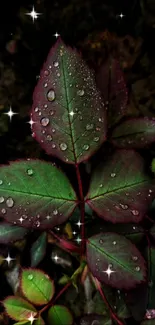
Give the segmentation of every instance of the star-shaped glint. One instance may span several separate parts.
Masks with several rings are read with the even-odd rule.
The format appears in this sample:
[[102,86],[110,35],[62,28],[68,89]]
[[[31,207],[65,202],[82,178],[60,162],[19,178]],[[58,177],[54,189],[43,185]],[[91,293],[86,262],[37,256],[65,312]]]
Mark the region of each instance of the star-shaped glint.
[[75,112],[73,111],[72,110],[69,114],[70,116],[74,116]]
[[56,255],[51,258],[57,262],[59,258],[60,257]]
[[11,122],[11,120],[13,115],[18,114],[18,113],[13,112],[11,107],[10,105],[10,110],[6,113],[2,113],[8,115],[10,119]]
[[122,19],[125,15],[122,13],[117,16],[120,17]]
[[110,279],[111,274],[115,272],[116,271],[111,270],[111,267],[113,266],[109,265],[108,266],[107,270],[101,272],[103,272],[107,274],[108,275],[108,279]]
[[79,237],[78,237],[74,240],[78,243],[79,243],[83,240]]
[[18,219],[20,222],[21,223],[25,220],[21,217]]
[[55,36],[57,38],[61,35],[56,32],[53,36]]
[[31,126],[35,123],[37,123],[33,121],[31,117],[30,121],[26,122],[30,124],[31,128],[33,127]]
[[31,313],[30,317],[26,319],[29,321],[30,321],[31,325],[33,324],[34,320],[38,319],[34,317],[32,313]]
[[82,223],[81,224],[80,220],[75,224],[79,227],[81,227]]
[[8,255],[6,258],[3,259],[8,263],[8,266],[10,264],[12,260],[16,260],[15,259],[10,257],[9,252]]
[[34,7],[33,5],[32,11],[28,13],[25,14],[28,15],[31,17],[32,17],[33,22],[34,24],[34,20],[39,18],[37,17],[43,13],[37,13],[34,8]]

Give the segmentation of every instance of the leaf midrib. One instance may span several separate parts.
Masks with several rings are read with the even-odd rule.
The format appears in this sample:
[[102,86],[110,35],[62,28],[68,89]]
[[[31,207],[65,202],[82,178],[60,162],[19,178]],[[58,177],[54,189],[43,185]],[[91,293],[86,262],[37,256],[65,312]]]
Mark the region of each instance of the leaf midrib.
[[101,197],[109,194],[114,193],[121,190],[129,188],[129,189],[134,186],[136,186],[142,184],[146,182],[148,182],[148,180],[146,180],[138,183],[130,184],[130,186],[125,186],[118,188],[115,190],[109,191],[102,194],[98,195],[88,198],[88,200],[91,199],[93,199]]
[[101,253],[110,258],[111,260],[117,262],[115,263],[122,267],[130,273],[132,273],[134,276],[136,273],[127,267],[126,268],[123,264],[119,263],[119,261],[114,258],[112,258],[114,257],[108,254],[104,251],[103,251],[94,244],[93,243],[89,241],[89,244],[99,251]]

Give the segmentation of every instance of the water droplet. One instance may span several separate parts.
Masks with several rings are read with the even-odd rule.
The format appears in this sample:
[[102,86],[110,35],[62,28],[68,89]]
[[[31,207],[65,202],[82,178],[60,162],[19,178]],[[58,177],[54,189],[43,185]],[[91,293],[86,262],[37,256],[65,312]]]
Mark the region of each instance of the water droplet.
[[51,135],[47,135],[47,137],[46,137],[48,141],[52,141],[52,139],[53,139]]
[[116,174],[115,173],[111,173],[111,176],[112,178],[116,176]]
[[52,147],[52,148],[56,148],[56,146],[53,142]]
[[6,205],[9,207],[13,207],[14,203],[13,199],[10,197],[6,200]]
[[4,201],[4,197],[0,197],[0,203],[3,203]]
[[45,76],[48,76],[49,75],[49,71],[47,70],[45,70],[44,73]]
[[139,211],[137,210],[132,210],[131,213],[135,216],[139,215]]
[[136,256],[132,256],[132,260],[135,261],[139,260],[138,259],[138,257]]
[[58,214],[58,210],[56,208],[53,212],[54,215],[57,215]]
[[53,63],[54,67],[58,67],[59,65],[60,64],[56,61]]
[[94,128],[94,124],[87,124],[86,126],[86,130],[92,130]]
[[36,221],[36,227],[39,227],[40,226],[40,222],[38,221]]
[[36,112],[38,112],[39,108],[37,107],[33,110]]
[[149,193],[152,193],[152,191],[153,190],[149,189]]
[[52,90],[49,90],[47,94],[47,98],[49,101],[53,101],[55,98],[55,94],[54,90],[50,89]]
[[51,131],[53,132],[51,133],[55,133],[55,131],[56,131],[53,127]]
[[47,108],[49,106],[46,104],[45,103],[44,108]]
[[44,118],[46,117],[42,118],[40,122],[42,126],[47,126],[49,123],[49,118]]
[[121,208],[125,210],[129,209],[128,208],[128,205],[126,205],[120,204]]
[[44,85],[45,89],[48,85],[46,82]]
[[83,148],[84,150],[88,150],[89,149],[89,145],[84,145]]
[[0,179],[0,185],[4,184],[3,183],[2,179],[1,181]]
[[118,243],[115,241],[113,241],[113,245],[116,245]]
[[77,93],[77,95],[82,96],[84,95],[84,90],[78,90]]
[[138,266],[134,269],[136,269],[136,271],[140,271],[140,267]]
[[6,213],[6,209],[3,208],[1,211],[4,215]]
[[99,242],[101,244],[103,244],[104,240],[103,242],[103,239],[100,239]]
[[94,137],[94,139],[92,139],[96,142],[98,142],[99,141],[99,137]]
[[40,112],[37,114],[40,116],[43,114]]
[[100,188],[103,187],[103,184],[100,184],[99,186]]
[[29,280],[32,280],[33,279],[33,275],[31,274],[29,274],[28,277]]
[[27,174],[30,176],[34,174],[32,173],[34,173],[32,169],[28,169],[27,172]]
[[60,73],[57,73],[57,76],[60,77]]
[[60,149],[63,151],[65,151],[67,148],[67,144],[65,143],[61,143],[60,145]]

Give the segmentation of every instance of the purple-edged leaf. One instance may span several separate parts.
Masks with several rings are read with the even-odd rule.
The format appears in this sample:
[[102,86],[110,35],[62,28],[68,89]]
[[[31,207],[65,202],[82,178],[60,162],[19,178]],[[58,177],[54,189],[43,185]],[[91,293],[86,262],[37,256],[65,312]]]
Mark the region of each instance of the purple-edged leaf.
[[145,174],[143,161],[140,155],[131,150],[117,150],[114,154],[111,160],[108,161],[106,165],[101,164],[97,168],[92,176],[89,192],[86,197],[87,202],[94,211],[102,218],[114,223],[121,222],[125,223],[132,222],[139,222],[145,214],[151,201],[153,200],[155,192],[155,186],[148,175]]
[[21,288],[23,293],[28,300],[36,305],[38,305],[47,304],[52,298],[54,294],[55,290],[54,284],[52,279],[48,278],[50,277],[42,271],[38,269],[29,268],[23,270],[21,276]]
[[77,51],[67,46],[59,39],[50,51],[46,61],[40,74],[40,78],[34,92],[33,99],[33,105],[31,115],[32,119],[35,123],[32,125],[33,135],[47,153],[51,154],[68,163],[79,163],[85,160],[96,151],[105,140],[106,136],[106,128],[104,104],[99,91],[96,86],[94,74],[87,66]]
[[51,307],[48,312],[48,324],[57,325],[72,325],[73,323],[73,317],[71,313],[68,308],[62,305],[55,305]]
[[155,120],[146,118],[132,118],[123,122],[115,128],[112,134],[111,138],[111,142],[116,146],[120,148],[143,148],[149,144],[153,142],[155,142]]
[[43,232],[37,239],[33,244],[31,250],[31,267],[35,267],[36,266],[41,262],[44,257],[46,253],[47,234],[45,233],[47,232]]
[[100,89],[107,107],[108,121],[108,126],[113,124],[117,122],[126,112],[126,107],[128,98],[126,85],[124,79],[123,73],[120,68],[119,63],[116,59],[110,58],[99,68],[99,70],[96,75],[96,82],[99,89]]
[[124,236],[108,232],[110,233],[101,233],[91,237],[88,239],[86,249],[87,247],[87,253],[86,251],[88,266],[93,275],[100,281],[105,283],[113,287],[121,289],[130,289],[134,287],[144,281],[146,276],[146,264],[144,259],[134,244],[133,244],[127,239]]
[[3,304],[7,313],[9,316],[11,318],[15,320],[21,321],[26,320],[32,315],[34,318],[37,313],[37,312],[33,305],[32,305],[27,301],[25,299],[13,296],[8,296],[3,302]]
[[76,206],[77,204],[76,195],[66,175],[60,170],[51,164],[40,160],[20,160],[22,161],[13,162],[8,166],[4,166],[0,168],[0,187],[1,205],[0,216],[5,218],[8,222],[21,225],[25,227],[38,228],[44,229],[53,227],[66,221]]
[[12,242],[22,239],[26,234],[28,230],[22,227],[21,227],[10,225],[7,223],[4,222],[0,224],[0,243],[6,244]]

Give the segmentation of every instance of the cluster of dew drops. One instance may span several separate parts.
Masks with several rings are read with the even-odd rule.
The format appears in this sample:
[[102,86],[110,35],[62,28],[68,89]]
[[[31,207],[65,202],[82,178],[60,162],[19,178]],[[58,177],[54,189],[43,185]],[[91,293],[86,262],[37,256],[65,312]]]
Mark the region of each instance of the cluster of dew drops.
[[[47,101],[52,102],[56,99],[56,95],[54,89],[49,89],[47,92]],[[92,131],[95,127],[95,131],[99,131],[102,129],[98,126],[97,128],[93,123],[89,123],[85,126],[87,131]],[[44,128],[48,126],[51,120],[47,117],[43,117],[40,119],[40,123]],[[59,147],[61,151],[66,151],[68,147],[66,143],[64,142],[63,142],[59,144]],[[77,91],[77,95],[81,97],[85,95],[85,90],[83,89],[78,89]],[[53,140],[53,136],[51,134],[47,134],[46,136],[46,140],[49,141],[53,141]],[[86,151],[90,149],[90,145],[86,144],[83,145],[83,150]],[[59,67],[59,62],[54,60],[53,65],[54,67],[58,69]],[[35,107],[34,111],[38,113],[40,117],[42,114],[38,107]],[[44,77],[48,77],[51,71],[47,70],[44,71]],[[75,107],[75,112],[72,111],[68,114],[72,116],[78,112],[79,113],[78,109],[76,108]],[[98,142],[101,138],[97,135],[98,136],[94,136],[93,140],[94,142]],[[103,117],[99,117],[98,120],[99,123],[103,123],[104,121]],[[50,115],[52,116],[56,113],[52,110],[49,111]],[[54,136],[56,129],[52,127],[51,131]],[[52,148],[55,149],[57,145],[53,142],[52,144]],[[44,86],[46,88],[48,87],[48,83],[46,82],[45,81]],[[44,104],[44,109],[48,108],[48,104]],[[62,57],[63,53],[62,49],[60,49],[60,54]],[[81,120],[84,118],[80,114],[79,119]],[[60,73],[58,71],[57,73],[57,77],[60,77]],[[33,132],[31,136],[35,137],[35,132]],[[46,132],[44,129],[42,132],[44,135]],[[49,64],[49,69],[53,67]],[[41,140],[42,144],[45,141]],[[71,75],[71,72],[69,72],[69,75]],[[104,103],[101,104],[104,106]],[[55,83],[52,84],[55,85]],[[72,85],[73,84],[69,85],[72,86]],[[101,99],[101,97],[98,98]],[[99,108],[96,109],[99,110]],[[68,160],[67,157],[66,160]]]

